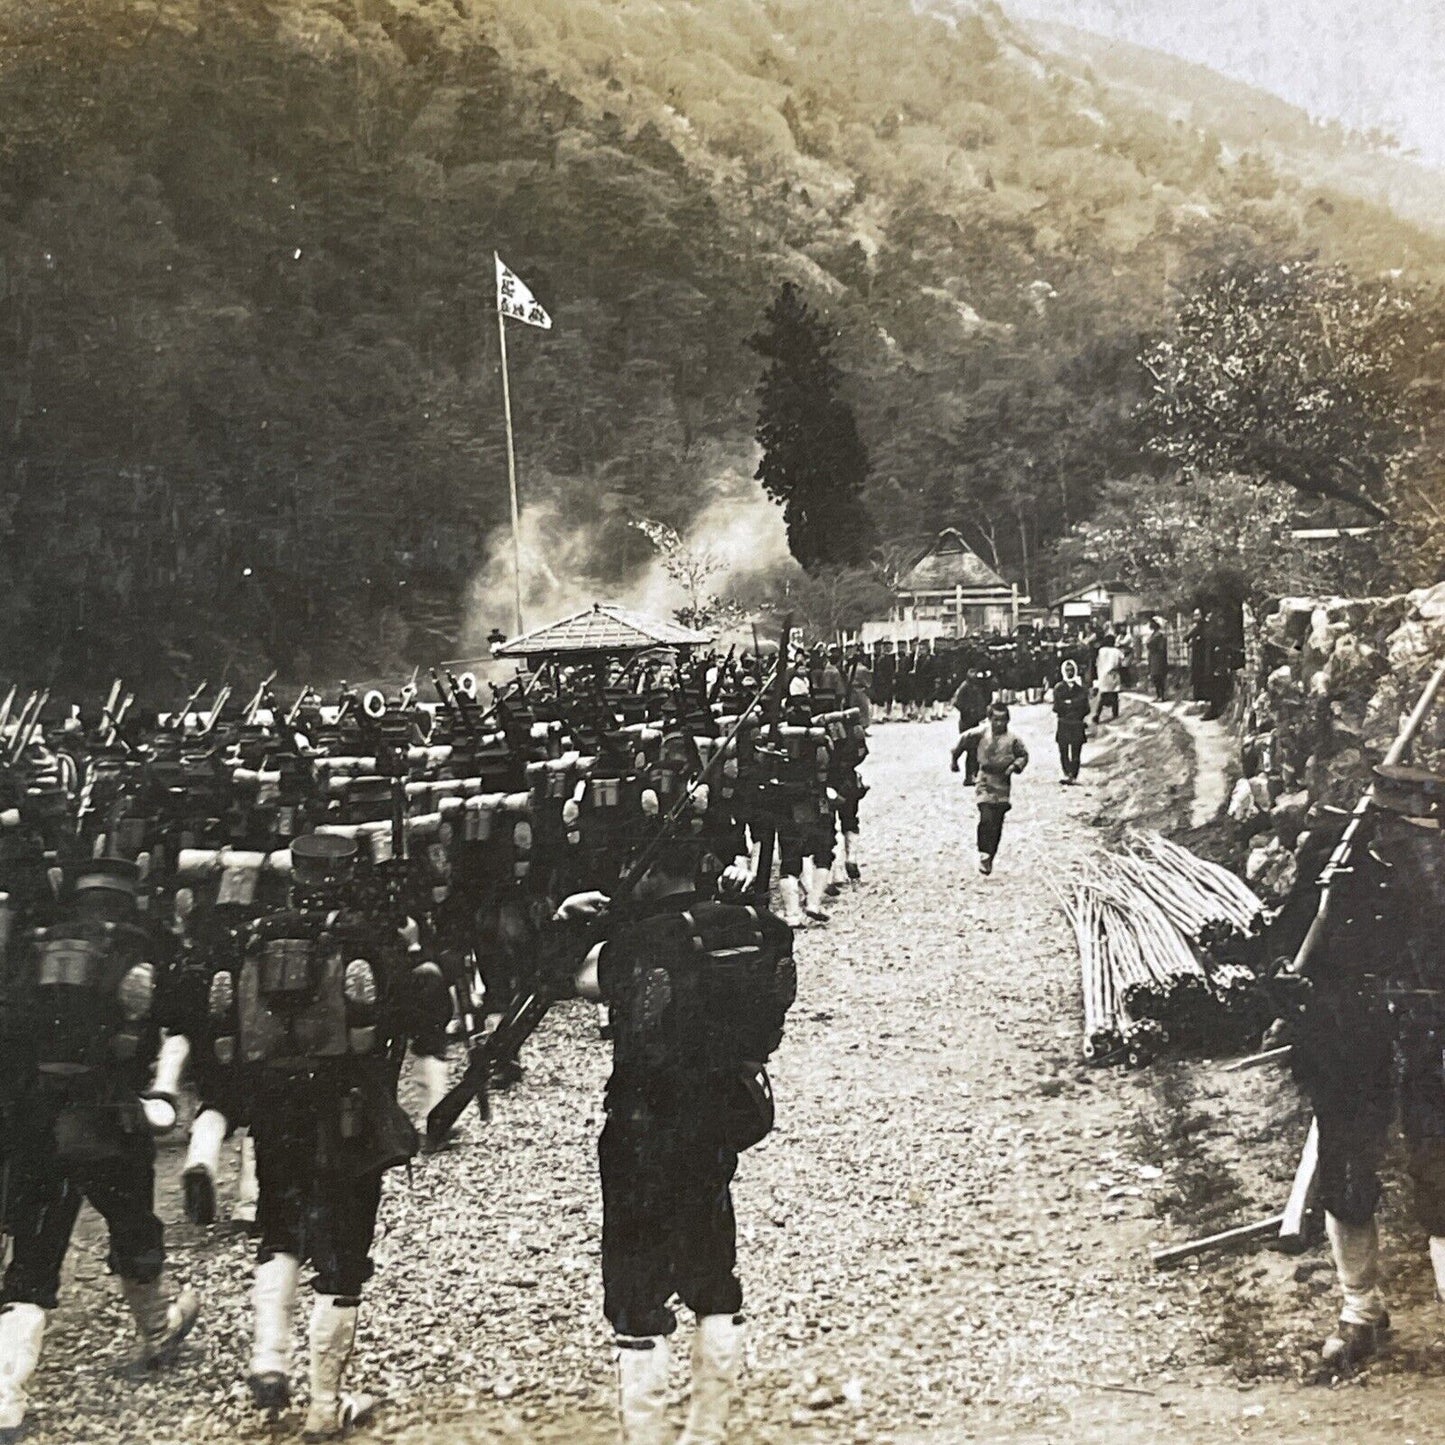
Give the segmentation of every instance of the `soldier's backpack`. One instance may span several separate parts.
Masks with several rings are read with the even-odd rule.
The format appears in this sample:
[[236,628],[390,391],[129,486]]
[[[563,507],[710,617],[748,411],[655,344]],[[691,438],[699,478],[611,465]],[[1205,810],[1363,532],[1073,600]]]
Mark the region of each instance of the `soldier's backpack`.
[[337,929],[338,913],[322,915],[290,914],[262,922],[253,933],[236,984],[235,1008],[239,1027],[240,1062],[280,1068],[308,1068],[325,1060],[371,1053],[378,1043],[376,1022],[377,982],[374,964],[347,944],[345,933]]
[[727,1084],[721,1106],[727,1140],[736,1150],[748,1148],[772,1130],[772,1093],[765,1066],[781,1039],[786,1015],[796,996],[796,969],[782,929],[769,930],[756,908],[706,901],[683,913],[658,916],[638,927],[652,957],[643,961],[634,998],[613,1023],[632,1037],[619,1036],[620,1052],[645,1065],[712,1077]]

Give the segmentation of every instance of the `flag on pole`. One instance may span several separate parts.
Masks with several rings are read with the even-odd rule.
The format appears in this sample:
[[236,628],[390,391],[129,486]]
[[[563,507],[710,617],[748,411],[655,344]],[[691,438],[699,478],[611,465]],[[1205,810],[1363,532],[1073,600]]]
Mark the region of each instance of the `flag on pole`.
[[497,304],[500,315],[543,329],[551,329],[552,319],[538,302],[528,287],[494,253],[497,279]]

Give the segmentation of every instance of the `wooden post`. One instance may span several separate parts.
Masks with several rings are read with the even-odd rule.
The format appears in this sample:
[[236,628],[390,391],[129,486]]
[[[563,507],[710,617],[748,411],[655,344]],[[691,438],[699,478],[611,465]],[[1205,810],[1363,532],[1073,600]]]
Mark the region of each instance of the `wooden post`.
[[1317,1119],[1312,1119],[1280,1227],[1280,1246],[1291,1252],[1301,1252],[1309,1242],[1309,1212],[1315,1190],[1318,1164],[1319,1134]]
[[1285,1215],[1277,1215],[1256,1223],[1240,1226],[1209,1236],[1182,1244],[1152,1251],[1151,1258],[1156,1271],[1166,1269],[1212,1249],[1269,1237],[1276,1234],[1284,1221]]
[[520,636],[523,632],[521,561],[519,503],[516,471],[505,324],[505,319],[499,294],[497,308],[501,363],[512,533],[514,560],[514,615],[516,635]]

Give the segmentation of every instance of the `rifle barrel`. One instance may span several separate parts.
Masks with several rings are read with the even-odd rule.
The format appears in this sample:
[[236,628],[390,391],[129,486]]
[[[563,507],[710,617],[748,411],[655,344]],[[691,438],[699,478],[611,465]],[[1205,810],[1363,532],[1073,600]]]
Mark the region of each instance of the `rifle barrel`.
[[[1372,782],[1360,797],[1334,851],[1326,865],[1316,914],[1286,973],[1301,973],[1324,938],[1327,929],[1334,875],[1345,869],[1355,845],[1356,837],[1368,813],[1375,794],[1375,786]],[[1445,661],[1441,661],[1428,682],[1417,703],[1387,752],[1381,766],[1395,766],[1403,759],[1445,683]]]

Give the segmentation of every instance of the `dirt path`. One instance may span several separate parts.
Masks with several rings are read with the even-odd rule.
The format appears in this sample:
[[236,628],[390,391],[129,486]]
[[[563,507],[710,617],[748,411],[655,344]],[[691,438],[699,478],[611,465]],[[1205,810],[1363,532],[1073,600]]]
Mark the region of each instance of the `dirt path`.
[[[1397,1377],[1370,1391],[1305,1391],[1286,1381],[1237,1382],[1213,1362],[1262,1316],[1237,1317],[1236,1291],[1288,1290],[1299,1263],[1265,1255],[1224,1269],[1154,1275],[1147,1246],[1185,1236],[1170,1214],[1182,1186],[1176,1148],[1199,1162],[1185,1125],[1196,1116],[1175,1072],[1113,1075],[1080,1067],[1074,953],[1048,884],[1096,845],[1105,773],[1146,778],[1137,722],[1086,754],[1085,787],[1061,787],[1045,709],[1014,714],[1035,761],[1021,780],[994,876],[974,871],[972,798],[947,771],[948,723],[875,728],[865,819],[864,884],[837,903],[832,923],[799,938],[801,995],[774,1070],[780,1129],[742,1162],[737,1187],[741,1266],[754,1328],[736,1442],[1149,1441],[1440,1439],[1442,1412],[1429,1381]],[[587,1009],[570,1005],[531,1048],[526,1084],[497,1102],[491,1126],[469,1121],[467,1143],[390,1185],[354,1373],[389,1400],[370,1437],[423,1445],[613,1440],[610,1352],[600,1307],[596,1244],[600,1221],[594,1147],[606,1060]],[[208,1319],[177,1371],[139,1387],[116,1380],[111,1362],[123,1327],[91,1236],[37,1392],[35,1442],[265,1440],[240,1384],[248,1337],[246,1244],[182,1227],[173,1230],[179,1268],[207,1289]],[[1327,1323],[1331,1301],[1310,1296],[1312,1313]],[[78,1307],[100,1299],[99,1328]]]

